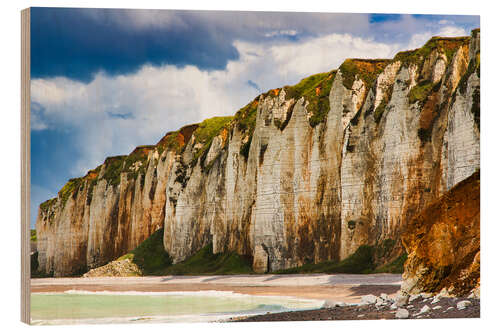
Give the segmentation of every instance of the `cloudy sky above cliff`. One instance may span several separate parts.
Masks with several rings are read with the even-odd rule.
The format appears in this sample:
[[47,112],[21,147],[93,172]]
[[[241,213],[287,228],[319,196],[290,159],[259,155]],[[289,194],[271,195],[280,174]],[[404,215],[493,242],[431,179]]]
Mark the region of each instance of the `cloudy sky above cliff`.
[[69,178],[81,176],[104,161],[106,156],[128,154],[137,145],[156,143],[166,132],[213,116],[233,114],[261,92],[288,84],[294,84],[303,77],[337,68],[346,57],[389,58],[399,51],[419,47],[434,35],[451,36],[469,35],[471,29],[479,27],[479,16],[407,15],[237,12],[175,11],[33,8],[31,14],[31,76],[32,220],[33,226],[39,204],[56,194]]

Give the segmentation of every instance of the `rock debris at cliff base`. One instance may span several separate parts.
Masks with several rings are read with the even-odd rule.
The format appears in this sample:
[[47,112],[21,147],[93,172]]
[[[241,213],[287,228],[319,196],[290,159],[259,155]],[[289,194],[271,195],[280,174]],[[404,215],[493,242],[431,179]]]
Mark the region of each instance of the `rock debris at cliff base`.
[[[438,301],[433,303],[433,297],[419,297],[419,299],[413,301],[403,306],[390,308],[393,303],[390,300],[372,304],[348,305],[340,303],[336,306],[314,310],[286,312],[253,316],[244,318],[233,318],[229,321],[240,322],[290,321],[342,320],[365,320],[388,319],[425,319],[480,318],[480,299],[456,298],[442,298]],[[405,314],[404,316],[398,316],[398,311]]]

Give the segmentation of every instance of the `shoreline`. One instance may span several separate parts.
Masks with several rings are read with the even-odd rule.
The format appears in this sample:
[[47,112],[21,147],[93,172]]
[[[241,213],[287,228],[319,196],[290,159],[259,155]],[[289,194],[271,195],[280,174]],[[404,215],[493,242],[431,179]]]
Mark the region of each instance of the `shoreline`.
[[259,296],[287,296],[318,300],[325,300],[350,303],[358,303],[363,295],[385,293],[389,295],[394,295],[399,291],[401,282],[401,275],[382,273],[361,275],[357,274],[307,274],[279,275],[268,274],[264,275],[226,275],[204,276],[168,276],[124,277],[74,278],[39,278],[31,279],[31,293],[37,293],[66,292],[70,290],[96,292],[108,291],[113,292],[180,292],[217,291]]
[[[246,315],[229,315],[215,314],[199,316],[193,315],[182,318],[203,322],[270,321],[351,320],[382,319],[396,319],[396,314],[401,308],[407,310],[410,319],[450,318],[480,318],[480,299],[434,297],[423,295],[412,296],[407,304],[394,307],[402,280],[399,274],[380,273],[363,275],[351,274],[244,275],[180,276],[116,277],[82,278],[53,278],[31,279],[31,293],[61,293],[65,292],[76,293],[144,294],[165,293],[171,294],[198,293],[202,296],[224,292],[242,295],[279,297],[290,297],[324,302],[322,307],[315,310],[302,310]],[[153,317],[149,316],[144,318],[138,317],[132,320],[154,322],[184,322],[180,316],[167,317]],[[471,302],[466,309],[459,309],[458,304],[461,300]],[[99,319],[99,323],[114,322],[113,318]],[[426,306],[431,307],[425,313],[421,312]],[[92,323],[91,319],[82,322]],[[375,299],[367,303],[370,297]]]

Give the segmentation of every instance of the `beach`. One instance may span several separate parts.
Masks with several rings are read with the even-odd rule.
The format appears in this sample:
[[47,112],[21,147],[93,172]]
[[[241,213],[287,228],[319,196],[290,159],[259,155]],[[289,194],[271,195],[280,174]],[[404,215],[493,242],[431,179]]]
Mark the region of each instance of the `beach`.
[[72,290],[96,292],[100,291],[121,292],[170,292],[219,291],[258,296],[290,296],[300,298],[319,300],[327,300],[336,302],[359,303],[363,295],[385,293],[389,295],[395,294],[399,290],[401,282],[401,274],[368,274],[364,275],[348,274],[337,274],[279,275],[268,274],[264,275],[232,275],[139,277],[61,278],[31,279],[31,293],[58,293]]
[[[290,321],[396,319],[398,311],[407,311],[405,318],[420,319],[443,318],[480,318],[480,299],[474,299],[433,296],[429,294],[414,295],[402,305],[395,307],[402,280],[400,274],[335,274],[279,275],[267,274],[262,275],[170,276],[74,278],[47,278],[31,280],[32,297],[82,297],[70,300],[79,308],[88,298],[96,297],[89,306],[100,305],[105,313],[97,312],[73,318],[64,317],[34,320],[33,324],[83,324],[161,322],[222,322],[245,321]],[[128,302],[132,307],[122,307],[123,302]],[[459,302],[468,303],[461,310]],[[108,304],[104,305],[108,296]]]

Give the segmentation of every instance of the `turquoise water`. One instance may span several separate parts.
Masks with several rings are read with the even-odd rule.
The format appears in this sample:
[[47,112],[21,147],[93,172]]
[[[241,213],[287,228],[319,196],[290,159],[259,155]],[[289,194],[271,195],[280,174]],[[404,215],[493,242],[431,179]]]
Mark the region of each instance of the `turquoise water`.
[[89,323],[93,322],[126,322],[138,320],[187,322],[192,321],[209,321],[226,318],[232,315],[243,315],[317,308],[321,306],[320,301],[299,299],[287,297],[273,297],[244,295],[225,292],[159,293],[82,293],[70,292],[68,293],[32,293],[31,298],[31,316],[34,324],[65,324],[75,322]]

